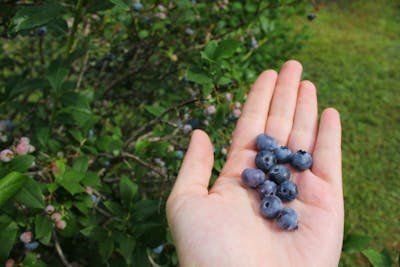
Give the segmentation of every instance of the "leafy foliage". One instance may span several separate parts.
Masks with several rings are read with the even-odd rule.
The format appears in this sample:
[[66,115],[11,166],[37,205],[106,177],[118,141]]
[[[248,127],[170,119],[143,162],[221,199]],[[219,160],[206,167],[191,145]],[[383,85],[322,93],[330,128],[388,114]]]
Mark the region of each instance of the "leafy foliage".
[[[88,1],[8,1],[0,3],[2,38],[0,65],[0,82],[1,148],[12,150],[15,156],[0,163],[0,224],[3,230],[0,234],[0,265],[10,257],[28,266],[58,266],[72,263],[84,266],[151,266],[151,261],[163,266],[177,265],[177,258],[165,219],[164,205],[186,147],[188,131],[198,128],[205,129],[214,141],[216,158],[213,179],[217,176],[222,167],[232,131],[249,87],[259,73],[266,68],[276,67],[301,47],[306,35],[303,30],[296,30],[287,23],[287,18],[304,11],[304,2],[295,0],[279,1],[191,1],[187,0],[165,1],[143,1],[141,9],[135,8],[136,2],[128,0]],[[17,237],[26,232],[32,232],[32,242],[40,242],[36,249],[21,242]],[[21,140],[17,139],[28,135],[31,143]]]

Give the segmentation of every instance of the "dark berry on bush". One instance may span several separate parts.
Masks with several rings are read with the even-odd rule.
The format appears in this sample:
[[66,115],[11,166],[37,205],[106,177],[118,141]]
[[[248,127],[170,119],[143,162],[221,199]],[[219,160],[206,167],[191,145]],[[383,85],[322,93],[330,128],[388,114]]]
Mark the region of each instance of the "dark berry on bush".
[[278,147],[277,141],[273,138],[273,137],[266,134],[259,134],[256,139],[256,143],[258,150],[267,150],[271,151]]
[[257,187],[257,189],[260,194],[261,198],[263,198],[266,196],[271,196],[276,194],[277,190],[277,184],[274,182],[270,180],[265,180],[262,184]]
[[241,178],[244,184],[250,187],[252,187],[254,188],[260,185],[264,182],[266,178],[265,174],[262,170],[258,169],[246,168],[242,173]]
[[317,16],[316,14],[312,13],[311,13],[307,15],[307,19],[310,21],[314,20]]
[[37,35],[40,36],[44,36],[47,32],[47,27],[45,26],[41,26],[43,27],[39,27],[37,30]]
[[276,158],[273,152],[271,151],[265,150],[257,153],[255,161],[257,167],[262,170],[266,172],[268,172],[270,168],[272,168],[276,163]]
[[278,163],[286,163],[290,161],[290,158],[292,153],[290,149],[288,147],[284,146],[280,146],[276,148],[273,151],[276,157]]
[[312,163],[312,158],[310,154],[303,150],[299,150],[294,153],[291,156],[290,162],[291,166],[298,170],[305,170],[311,167]]
[[142,4],[138,2],[134,4],[134,11],[137,11],[138,12],[142,10]]
[[285,181],[280,184],[278,188],[278,195],[281,199],[283,201],[290,201],[294,200],[297,196],[298,195],[298,191],[297,187],[295,183],[289,180],[290,181]]
[[283,205],[281,200],[276,196],[267,196],[264,198],[263,199],[260,207],[261,213],[264,217],[269,219],[276,218],[279,214],[283,208]]
[[298,217],[296,212],[294,209],[290,208],[287,207],[282,209],[278,216],[278,224],[281,229],[286,230],[297,230],[298,228]]
[[194,118],[192,119],[187,123],[192,126],[192,129],[198,129],[200,126],[200,119],[198,118]]
[[279,184],[290,179],[290,171],[286,166],[282,165],[274,165],[269,171],[269,178],[276,183]]

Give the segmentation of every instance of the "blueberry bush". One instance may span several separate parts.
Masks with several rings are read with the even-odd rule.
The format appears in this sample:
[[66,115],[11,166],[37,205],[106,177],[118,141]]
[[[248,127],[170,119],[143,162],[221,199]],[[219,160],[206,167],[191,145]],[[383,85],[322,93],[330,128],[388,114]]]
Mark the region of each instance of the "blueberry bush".
[[213,140],[216,158],[213,179],[217,177],[229,147],[230,137],[251,83],[263,69],[277,67],[300,48],[307,36],[305,29],[291,26],[287,19],[297,14],[305,15],[305,2],[298,0],[243,1],[235,0],[198,1],[182,0],[169,1],[161,0],[113,0],[13,1],[0,2],[0,150],[0,265],[13,266],[173,266],[177,264],[177,258],[165,218],[164,205],[185,152],[190,131],[197,128],[205,129]]

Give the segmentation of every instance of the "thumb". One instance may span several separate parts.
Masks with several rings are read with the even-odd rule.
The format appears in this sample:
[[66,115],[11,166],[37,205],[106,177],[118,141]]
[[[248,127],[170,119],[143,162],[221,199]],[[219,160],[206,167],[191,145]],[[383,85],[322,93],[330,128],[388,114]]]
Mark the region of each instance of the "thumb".
[[207,195],[208,191],[207,187],[210,179],[214,161],[212,145],[209,137],[203,130],[195,130],[192,134],[189,146],[171,194],[176,196],[182,193],[192,193],[202,195]]

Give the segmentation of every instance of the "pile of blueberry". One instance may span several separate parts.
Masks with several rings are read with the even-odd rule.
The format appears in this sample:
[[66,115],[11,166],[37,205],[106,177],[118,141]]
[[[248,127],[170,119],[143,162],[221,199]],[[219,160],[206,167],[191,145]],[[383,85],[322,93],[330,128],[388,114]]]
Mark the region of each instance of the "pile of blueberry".
[[298,229],[298,217],[296,211],[288,207],[284,207],[282,202],[288,202],[294,200],[298,194],[298,190],[296,184],[290,180],[290,169],[284,164],[288,163],[295,169],[301,171],[305,170],[311,167],[312,163],[312,156],[302,149],[292,153],[290,149],[285,146],[279,146],[276,140],[272,137],[266,134],[259,134],[256,139],[257,148],[259,151],[256,156],[255,161],[257,169],[248,168],[243,171],[241,177],[244,184],[249,187],[254,188],[258,191],[262,200],[260,208],[262,214],[265,218],[272,219],[277,218],[278,224],[281,229],[288,230],[294,230]]

